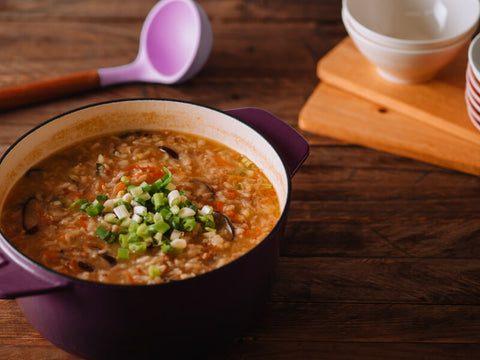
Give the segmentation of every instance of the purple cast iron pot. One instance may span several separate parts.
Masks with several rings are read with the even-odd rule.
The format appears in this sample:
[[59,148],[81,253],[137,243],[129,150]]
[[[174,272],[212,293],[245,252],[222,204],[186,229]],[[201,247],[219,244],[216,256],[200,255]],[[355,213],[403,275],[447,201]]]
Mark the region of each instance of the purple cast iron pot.
[[218,269],[193,278],[157,285],[111,285],[80,280],[53,271],[31,260],[18,251],[1,232],[0,241],[0,298],[15,298],[28,321],[47,339],[64,350],[88,359],[115,359],[166,358],[168,354],[198,353],[201,345],[210,344],[217,339],[240,334],[260,314],[268,296],[286,220],[291,190],[291,178],[308,155],[309,145],[296,131],[274,116],[262,110],[254,108],[237,109],[223,112],[195,104],[177,101],[153,99],[140,99],[109,102],[86,107],[61,115],[35,128],[12,145],[0,160],[0,210],[14,183],[34,164],[61,148],[81,140],[104,134],[123,131],[169,129],[191,133],[219,141],[247,156],[259,166],[270,180],[278,193],[281,206],[281,216],[273,230],[260,244],[238,259]]

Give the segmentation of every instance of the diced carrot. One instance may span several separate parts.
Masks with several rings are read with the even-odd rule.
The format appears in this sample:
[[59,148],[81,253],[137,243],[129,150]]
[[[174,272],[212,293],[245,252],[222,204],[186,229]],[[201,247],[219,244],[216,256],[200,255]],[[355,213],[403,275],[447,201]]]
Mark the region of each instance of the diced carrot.
[[127,271],[126,275],[131,284],[135,284],[135,282],[132,275],[128,272]]
[[264,194],[274,196],[276,195],[276,191],[271,189],[263,189],[265,190],[261,190]]
[[157,180],[165,175],[165,171],[156,166],[148,165],[131,164],[126,169],[131,172],[130,177],[133,183],[141,181],[139,180],[144,180],[149,182],[153,182]]
[[132,164],[128,166],[127,169],[129,171],[135,169],[140,169],[140,165],[136,164]]
[[122,182],[121,182],[115,186],[114,193],[117,194],[118,194],[118,192],[126,190],[127,188],[126,184]]
[[271,201],[272,199],[269,197],[266,198],[261,201],[262,204],[265,204]]
[[214,209],[219,212],[223,213],[223,211],[224,203],[222,201],[218,200],[216,201],[214,201],[213,206]]
[[232,199],[236,198],[237,194],[236,192],[232,191],[231,191],[227,193],[227,197],[231,199]]
[[211,155],[212,159],[214,160],[217,165],[222,166],[230,166],[231,168],[232,164],[231,163],[227,161],[223,158],[219,156],[213,155]]
[[88,217],[82,216],[80,216],[78,222],[77,222],[79,226],[85,229],[89,226],[88,225],[86,221],[88,220]]

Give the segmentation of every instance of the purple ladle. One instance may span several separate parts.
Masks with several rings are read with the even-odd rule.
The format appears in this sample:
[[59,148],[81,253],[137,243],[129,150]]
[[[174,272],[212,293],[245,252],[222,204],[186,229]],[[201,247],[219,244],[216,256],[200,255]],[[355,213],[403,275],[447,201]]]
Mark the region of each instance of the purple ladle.
[[148,82],[170,84],[183,82],[191,78],[199,72],[206,62],[212,48],[213,38],[211,26],[207,16],[201,7],[192,0],[162,0],[153,7],[146,18],[141,31],[139,50],[137,57],[132,63],[122,66],[88,71],[64,76],[23,85],[0,89],[0,110],[7,110],[88,90],[121,83],[132,82]]

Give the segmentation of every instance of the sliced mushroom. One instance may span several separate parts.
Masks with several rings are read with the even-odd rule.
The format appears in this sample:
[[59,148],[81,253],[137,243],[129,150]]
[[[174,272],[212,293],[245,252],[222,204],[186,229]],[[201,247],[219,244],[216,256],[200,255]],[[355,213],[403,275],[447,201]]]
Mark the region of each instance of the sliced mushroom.
[[24,229],[27,234],[33,234],[37,232],[40,221],[38,214],[39,201],[34,197],[30,197],[24,204],[22,210],[22,224]]
[[89,272],[94,272],[95,270],[95,268],[90,264],[86,262],[80,261],[79,260],[78,265],[82,270]]
[[109,263],[112,267],[116,265],[117,264],[117,260],[113,257],[107,253],[104,253],[100,254],[100,256]]
[[217,233],[218,234],[223,238],[228,241],[233,241],[235,236],[235,231],[233,226],[229,218],[225,215],[219,212],[214,210],[213,215],[216,227]]
[[161,145],[163,146],[159,146],[159,149],[164,152],[165,152],[173,158],[173,159],[178,160],[179,158],[179,156],[177,152],[168,147]]
[[192,192],[195,197],[201,199],[203,203],[204,202],[209,200],[213,201],[215,197],[215,192],[212,187],[203,181],[199,179],[194,178],[189,181],[193,184],[193,188]]

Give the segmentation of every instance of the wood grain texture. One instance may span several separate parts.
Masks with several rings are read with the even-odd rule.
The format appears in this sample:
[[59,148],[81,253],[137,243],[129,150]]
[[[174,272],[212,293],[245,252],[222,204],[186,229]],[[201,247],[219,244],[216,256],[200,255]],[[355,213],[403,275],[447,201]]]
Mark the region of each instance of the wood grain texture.
[[[101,89],[0,113],[0,153],[4,152],[23,133],[52,117],[77,107],[105,100],[138,97],[161,97],[192,101],[221,109],[257,106],[275,114],[300,131],[311,144],[310,156],[293,180],[292,199],[275,282],[263,316],[242,336],[220,344],[205,355],[206,359],[350,359],[366,360],[375,359],[475,359],[480,351],[480,245],[480,182],[477,177],[363,146],[298,129],[299,113],[318,84],[316,63],[346,36],[340,17],[341,2],[337,0],[221,0],[198,0],[211,20],[214,33],[214,46],[206,66],[194,79],[182,85],[128,84]],[[156,1],[82,0],[7,0],[0,2],[0,87],[15,86],[94,69],[125,64],[135,59],[143,18]],[[0,300],[0,359],[78,360],[48,342],[26,321],[14,300]],[[346,109],[351,101],[323,96]],[[472,153],[479,151],[472,145]]]
[[449,64],[436,75],[431,81],[424,83],[409,85],[396,84],[385,80],[377,74],[373,65],[357,50],[352,40],[348,37],[318,63],[317,74],[322,80],[388,109],[393,110],[436,128],[471,142],[480,146],[480,135],[469,119],[466,108],[464,94],[467,63],[467,47]]
[[[480,175],[480,164],[478,160],[480,153],[478,145],[437,126],[432,126],[421,120],[422,115],[418,113],[416,118],[405,115],[388,106],[378,105],[322,81],[313,93],[300,114],[299,124],[302,129],[352,142],[438,165],[476,175]],[[468,134],[472,137],[479,137],[478,131],[471,123],[467,123]],[[456,119],[460,119],[463,113],[458,110]]]

